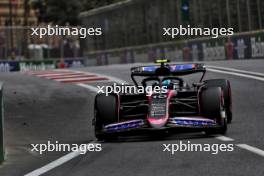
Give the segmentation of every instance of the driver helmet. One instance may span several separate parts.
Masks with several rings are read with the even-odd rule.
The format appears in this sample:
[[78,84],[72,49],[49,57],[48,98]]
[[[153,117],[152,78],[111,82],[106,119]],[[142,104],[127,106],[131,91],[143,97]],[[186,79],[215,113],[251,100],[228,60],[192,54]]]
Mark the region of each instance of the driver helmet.
[[166,86],[166,88],[170,88],[169,87],[171,83],[171,80],[167,79],[162,81],[162,86]]

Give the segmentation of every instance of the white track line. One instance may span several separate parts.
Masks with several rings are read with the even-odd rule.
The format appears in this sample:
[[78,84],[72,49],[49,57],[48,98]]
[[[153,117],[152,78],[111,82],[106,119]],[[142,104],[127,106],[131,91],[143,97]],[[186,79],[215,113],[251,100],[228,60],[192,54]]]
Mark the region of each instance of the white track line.
[[264,157],[264,151],[255,147],[245,144],[237,144],[237,146],[241,148],[249,151],[261,156]]
[[[29,173],[23,176],[39,176],[59,166],[67,162],[72,159],[77,157],[77,156],[81,155],[81,151],[73,151],[75,152],[71,152],[59,158],[44,166]],[[94,142],[94,141],[91,142],[87,144],[95,143]]]
[[[80,152],[71,152],[59,158],[44,166],[29,173],[24,176],[39,176],[59,166],[63,164],[80,155]],[[80,83],[75,85],[88,89],[90,89],[89,90],[97,93],[98,89],[96,87],[85,84]],[[93,141],[87,144],[93,143],[95,142]]]
[[214,138],[216,138],[216,139],[227,142],[233,141],[235,140],[229,137],[223,136],[218,136]]
[[210,68],[217,69],[221,69],[227,71],[235,72],[249,74],[257,76],[261,76],[264,77],[264,74],[262,73],[249,71],[237,69],[231,68],[221,67],[208,65],[205,67]]
[[[253,79],[261,81],[264,81],[264,78],[258,76],[264,76],[264,74],[256,72],[252,72],[243,70],[241,70],[230,68],[221,67],[209,66],[210,67],[206,69],[209,71],[211,71],[213,72],[226,74],[233,75],[237,76],[242,77]],[[255,147],[245,144],[237,144],[237,146],[241,148],[249,151],[259,155],[263,157],[264,157],[264,151]],[[234,141],[234,139],[224,136],[219,136],[215,138],[222,141]],[[218,69],[223,69],[221,70],[216,70]],[[257,76],[252,76],[254,75],[259,75]],[[250,74],[252,75],[247,75]],[[213,69],[214,68],[216,69]],[[224,70],[226,71],[223,71]]]
[[206,70],[213,72],[226,74],[233,75],[237,76],[242,77],[253,79],[261,81],[264,81],[264,77],[260,77],[256,76],[248,75],[245,74],[232,72],[228,71],[224,71],[215,69],[207,68]]
[[[50,163],[25,175],[26,176],[39,176],[61,165],[69,161],[74,158],[78,157],[80,154],[80,152],[71,152],[61,157],[56,160],[55,160]],[[81,83],[77,83],[79,84],[74,84],[76,85],[87,89],[96,93],[98,92],[98,88],[97,88],[93,86]],[[126,83],[125,81],[117,78],[100,74],[96,74],[98,75],[106,77],[111,80],[120,84],[125,83]],[[87,75],[87,72],[78,72],[81,73],[86,73]],[[94,141],[90,142],[93,143],[94,143]]]
[[[46,165],[27,174],[24,176],[38,176],[43,174],[63,164],[76,157],[80,155],[80,152],[72,152],[68,154],[63,156],[56,160]],[[237,144],[237,146],[243,149],[247,150],[264,157],[264,151],[255,147],[245,144]],[[257,80],[264,81],[264,77],[263,79],[261,79],[258,77],[246,75],[245,74],[226,72],[228,71],[223,71],[212,69],[206,69],[213,72],[215,72],[229,74],[243,77],[255,79],[257,78]],[[81,83],[77,84],[76,85],[90,90],[94,92],[96,92],[99,90],[96,87]],[[124,83],[127,84],[127,82],[125,81],[114,77],[108,76],[102,74],[98,74],[96,75],[104,76],[120,84]],[[234,139],[224,136],[217,136],[216,139],[223,141],[234,141]],[[71,71],[82,73],[86,73],[87,75],[87,72],[84,72],[72,70]]]
[[99,89],[93,86],[81,83],[77,84],[76,85],[90,90],[97,93]]
[[[214,72],[228,74],[243,77],[254,79],[262,81],[264,81],[264,78],[260,78],[260,77],[243,74],[241,73],[249,73],[246,71],[240,70],[239,69],[240,73],[236,73],[227,71],[223,71],[214,69],[211,69],[207,68],[207,70]],[[238,144],[237,146],[239,147],[247,150],[260,155],[263,156],[264,156],[264,151],[255,147],[250,146],[246,144]],[[226,142],[230,142],[235,140],[231,138],[226,136],[216,136],[215,138],[222,141]],[[92,86],[84,84],[77,84],[77,85],[88,89],[94,91],[98,91],[98,89]],[[115,82],[124,83],[125,83],[125,81],[115,78],[113,79],[118,81]],[[251,74],[260,75],[260,76],[263,74],[255,72],[252,73],[251,71]],[[234,69],[228,68],[224,68],[224,69],[232,71],[234,71]],[[85,73],[87,72],[83,72],[81,73]],[[236,69],[235,69],[236,71],[238,70]],[[106,75],[101,75],[104,76]],[[223,69],[222,67],[221,69]]]

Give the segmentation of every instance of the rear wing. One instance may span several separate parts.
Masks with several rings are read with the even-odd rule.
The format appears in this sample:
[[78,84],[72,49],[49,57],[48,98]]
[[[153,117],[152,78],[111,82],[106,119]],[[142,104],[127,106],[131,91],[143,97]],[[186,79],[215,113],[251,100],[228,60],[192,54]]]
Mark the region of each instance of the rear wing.
[[166,65],[162,63],[161,65],[142,66],[136,67],[132,67],[131,70],[131,77],[133,81],[136,85],[138,85],[134,77],[137,76],[149,77],[168,76],[182,76],[197,73],[203,73],[201,78],[200,81],[200,83],[203,79],[205,75],[206,71],[205,65],[201,63],[197,63],[179,64],[168,64]]
[[[147,66],[133,67],[131,69],[131,77],[132,75],[135,76],[181,76],[189,74],[191,74],[199,72],[205,72],[206,70],[204,64],[198,63],[191,63],[189,64],[178,64],[162,65],[164,66],[158,65]],[[162,71],[160,70],[163,69]]]

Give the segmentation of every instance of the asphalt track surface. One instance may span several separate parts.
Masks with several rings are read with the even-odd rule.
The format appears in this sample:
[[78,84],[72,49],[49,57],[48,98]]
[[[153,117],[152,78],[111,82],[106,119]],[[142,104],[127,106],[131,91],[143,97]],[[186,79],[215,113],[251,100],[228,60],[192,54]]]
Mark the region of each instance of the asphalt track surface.
[[[98,176],[123,176],[150,175],[154,176],[169,175],[186,175],[221,176],[225,175],[240,176],[259,176],[264,175],[264,156],[239,147],[235,144],[246,144],[264,150],[264,82],[258,80],[222,73],[208,72],[205,79],[216,78],[223,78],[231,80],[233,95],[233,109],[234,119],[226,135],[234,141],[225,141],[210,137],[206,137],[202,133],[176,134],[163,139],[151,139],[140,137],[123,138],[116,142],[102,143],[102,152],[89,152],[84,155],[80,155],[55,168],[44,173],[45,176],[85,176],[89,175]],[[42,167],[67,154],[67,152],[48,152],[41,155],[30,151],[31,144],[52,142],[85,144],[95,140],[91,123],[93,115],[93,105],[95,92],[89,89],[72,84],[67,84],[20,73],[0,73],[0,80],[5,82],[5,136],[7,155],[7,159],[0,167],[0,176],[15,176],[24,175]],[[235,147],[233,152],[220,152],[216,155],[206,152],[177,152],[173,155],[163,151],[163,144],[178,144],[180,140],[184,142],[190,141],[191,143],[210,144],[233,143]],[[133,65],[114,65],[112,66],[88,67],[79,70],[86,72],[102,74],[115,77],[130,82],[129,68]],[[244,61],[230,61],[208,62],[209,65],[233,68],[264,73],[264,60],[246,60]],[[92,86],[104,85],[104,82],[86,83]]]

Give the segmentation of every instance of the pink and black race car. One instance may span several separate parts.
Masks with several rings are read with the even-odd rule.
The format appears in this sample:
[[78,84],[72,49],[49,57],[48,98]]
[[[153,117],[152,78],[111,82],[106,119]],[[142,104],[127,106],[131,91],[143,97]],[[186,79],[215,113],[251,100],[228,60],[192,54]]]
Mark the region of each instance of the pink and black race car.
[[[122,134],[136,132],[140,134],[144,132],[160,131],[175,131],[175,129],[195,129],[195,131],[203,131],[207,134],[225,134],[227,130],[227,123],[230,123],[232,119],[232,103],[230,81],[223,79],[213,79],[203,81],[206,71],[205,65],[199,63],[181,64],[167,64],[168,60],[158,60],[159,65],[143,66],[131,68],[131,77],[136,87],[143,87],[147,89],[149,87],[162,87],[163,91],[157,92],[126,93],[97,94],[94,106],[94,116],[93,123],[95,131],[95,135],[98,140],[107,140]],[[182,78],[193,73],[201,73],[200,81],[189,84]]]

